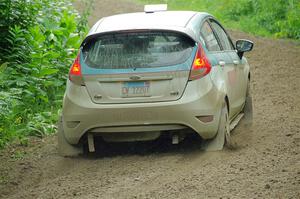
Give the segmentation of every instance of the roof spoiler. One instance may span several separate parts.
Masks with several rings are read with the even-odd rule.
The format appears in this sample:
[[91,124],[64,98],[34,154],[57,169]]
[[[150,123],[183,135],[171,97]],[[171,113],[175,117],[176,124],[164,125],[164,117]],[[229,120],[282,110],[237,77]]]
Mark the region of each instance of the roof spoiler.
[[153,4],[151,5],[145,5],[144,8],[144,12],[147,13],[152,13],[162,11],[167,11],[167,6],[168,8],[167,4]]

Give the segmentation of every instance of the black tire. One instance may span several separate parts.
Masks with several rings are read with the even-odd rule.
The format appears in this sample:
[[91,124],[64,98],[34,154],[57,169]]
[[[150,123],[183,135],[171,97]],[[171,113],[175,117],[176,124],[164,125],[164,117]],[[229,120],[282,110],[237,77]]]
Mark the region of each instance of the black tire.
[[83,151],[82,147],[78,146],[76,146],[69,144],[65,137],[63,127],[62,118],[61,116],[58,122],[58,130],[57,134],[58,140],[58,151],[59,155],[63,156],[64,157],[74,157],[79,155],[83,153]]
[[250,81],[249,79],[247,86],[247,90],[245,104],[243,109],[244,117],[244,122],[247,124],[252,124],[253,115],[253,111],[252,98],[250,85]]
[[231,148],[232,142],[231,144],[230,132],[230,128],[228,111],[227,104],[225,101],[221,111],[221,116],[218,129],[216,136],[213,139],[209,140],[205,140],[202,147],[203,147],[204,150],[209,151],[218,151],[223,149],[224,147],[225,146],[229,148]]

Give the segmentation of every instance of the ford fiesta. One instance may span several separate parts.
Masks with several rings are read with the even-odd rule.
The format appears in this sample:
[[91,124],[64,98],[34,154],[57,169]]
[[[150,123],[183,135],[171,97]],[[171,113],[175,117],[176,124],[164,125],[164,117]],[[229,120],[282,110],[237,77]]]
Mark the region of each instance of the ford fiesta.
[[90,152],[95,151],[94,140],[95,136],[99,136],[108,142],[144,141],[157,139],[160,135],[167,133],[175,145],[189,132],[196,132],[204,141],[205,150],[221,150],[223,146],[230,143],[230,132],[242,117],[245,111],[251,111],[251,99],[249,89],[250,69],[243,52],[252,50],[253,44],[250,40],[238,40],[234,46],[228,34],[218,21],[208,13],[188,11],[168,11],[154,7],[148,6],[145,12],[116,15],[101,19],[94,25],[82,43],[77,57],[71,67],[64,97],[62,115],[58,125],[58,146],[60,154],[64,156],[74,156],[82,153],[83,145],[87,145]]

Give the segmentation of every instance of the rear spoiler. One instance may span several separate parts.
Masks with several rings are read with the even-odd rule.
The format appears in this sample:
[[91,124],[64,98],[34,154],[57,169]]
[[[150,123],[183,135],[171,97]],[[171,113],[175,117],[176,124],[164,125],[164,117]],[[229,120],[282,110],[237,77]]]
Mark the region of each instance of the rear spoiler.
[[169,27],[165,28],[161,28],[149,29],[145,28],[141,29],[120,30],[115,31],[101,32],[95,34],[91,34],[86,37],[83,41],[81,45],[81,47],[82,47],[92,39],[100,36],[103,35],[116,33],[129,32],[134,31],[138,32],[143,31],[167,31],[174,32],[185,35],[186,36],[192,40],[196,43],[197,43],[197,40],[195,35],[193,31],[189,29],[183,28],[178,28],[180,27],[174,28]]

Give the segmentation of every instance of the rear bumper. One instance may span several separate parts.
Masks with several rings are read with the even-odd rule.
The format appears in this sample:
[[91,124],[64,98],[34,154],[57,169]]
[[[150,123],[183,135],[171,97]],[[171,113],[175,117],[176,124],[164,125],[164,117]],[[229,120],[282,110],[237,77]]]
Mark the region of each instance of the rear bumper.
[[[105,132],[110,133],[117,132],[140,131],[152,131],[156,132],[160,130],[177,129],[188,127],[197,132],[202,138],[207,139],[214,137],[217,131],[219,122],[220,112],[224,97],[224,94],[218,90],[211,82],[209,77],[194,81],[189,82],[182,97],[176,101],[148,103],[120,104],[96,104],[92,102],[85,87],[75,85],[70,82],[67,83],[67,89],[64,97],[63,108],[63,125],[65,136],[69,143],[73,144],[77,144],[82,136],[87,132]],[[212,114],[213,120],[209,122],[202,122],[195,116],[206,116]]]

